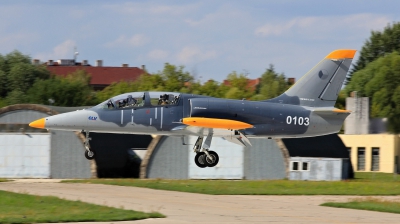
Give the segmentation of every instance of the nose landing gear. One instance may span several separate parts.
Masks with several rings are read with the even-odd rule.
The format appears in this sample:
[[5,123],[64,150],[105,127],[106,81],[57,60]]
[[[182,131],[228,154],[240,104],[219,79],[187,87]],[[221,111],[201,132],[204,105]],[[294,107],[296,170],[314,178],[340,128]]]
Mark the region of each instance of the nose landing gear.
[[[194,159],[197,166],[201,168],[209,167],[213,167],[217,165],[219,161],[219,157],[217,153],[213,151],[209,151],[209,146],[210,148],[213,133],[211,132],[207,135],[204,145],[203,143],[203,137],[199,136],[193,148],[196,155]],[[203,148],[201,146],[203,145]]]
[[95,157],[95,153],[90,148],[90,146],[89,141],[92,139],[89,136],[89,131],[85,131],[85,135],[86,137],[84,142],[85,150],[86,148],[85,155],[86,159],[91,160],[93,160]]
[[95,155],[94,151],[90,151],[86,150],[85,153],[85,155],[86,159],[91,160],[93,160],[95,156]]

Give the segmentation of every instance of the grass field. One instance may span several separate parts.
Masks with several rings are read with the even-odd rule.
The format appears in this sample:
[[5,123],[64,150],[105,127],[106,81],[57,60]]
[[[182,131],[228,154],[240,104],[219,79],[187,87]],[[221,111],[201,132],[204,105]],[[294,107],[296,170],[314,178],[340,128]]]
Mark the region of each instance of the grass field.
[[142,187],[156,189],[197,193],[220,195],[400,195],[400,177],[391,174],[375,173],[356,173],[355,179],[343,181],[300,181],[278,180],[270,180],[256,181],[242,180],[238,181],[234,180],[171,180],[157,179],[153,180],[129,179],[96,179],[76,180],[64,181],[62,182],[79,183],[106,184],[114,185]]
[[21,223],[66,222],[102,221],[104,222],[109,221],[136,220],[150,218],[160,218],[165,217],[161,214],[157,213],[147,213],[108,207],[90,204],[78,201],[70,201],[48,196],[37,196],[0,191],[0,223]]
[[0,182],[5,182],[9,180],[6,179],[1,179],[0,177]]
[[395,201],[390,201],[381,199],[371,198],[363,198],[361,199],[355,199],[348,202],[330,202],[322,204],[322,206],[334,207],[341,208],[346,208],[364,210],[395,213],[400,214],[400,203]]

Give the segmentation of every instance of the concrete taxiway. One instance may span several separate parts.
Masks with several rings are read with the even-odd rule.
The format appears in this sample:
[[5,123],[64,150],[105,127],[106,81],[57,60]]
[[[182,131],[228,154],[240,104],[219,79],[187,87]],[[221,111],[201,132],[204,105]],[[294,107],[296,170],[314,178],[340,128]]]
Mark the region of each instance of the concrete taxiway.
[[[343,196],[233,196],[219,195],[219,196],[177,192],[130,187],[90,184],[79,184],[57,183],[53,180],[19,180],[17,181],[0,183],[0,190],[39,195],[50,195],[71,200],[79,200],[91,203],[148,212],[155,211],[165,214],[168,218],[158,219],[151,219],[135,221],[117,222],[122,223],[148,224],[153,223],[159,224],[166,223],[280,223],[399,223],[400,215],[396,214],[357,210],[333,208],[318,206],[322,203],[330,201],[345,201],[355,197]],[[392,200],[400,200],[399,196],[385,197]]]

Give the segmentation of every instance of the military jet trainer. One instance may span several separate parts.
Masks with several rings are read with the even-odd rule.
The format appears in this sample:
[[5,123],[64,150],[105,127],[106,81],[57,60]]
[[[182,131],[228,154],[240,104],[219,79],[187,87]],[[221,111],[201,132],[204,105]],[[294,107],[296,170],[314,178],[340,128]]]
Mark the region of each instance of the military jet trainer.
[[54,130],[81,131],[86,132],[85,149],[85,157],[92,160],[95,156],[95,149],[91,149],[89,143],[89,132],[99,132],[133,134],[144,134],[165,135],[181,137],[184,145],[185,143],[184,137],[190,135],[198,137],[193,149],[196,154],[195,159],[196,165],[202,168],[207,167],[212,167],[218,164],[219,157],[216,152],[210,150],[213,137],[222,137],[231,142],[245,146],[251,145],[248,138],[296,138],[318,136],[336,133],[340,130],[345,119],[351,111],[337,109],[334,106],[356,51],[352,50],[335,50],[329,54],[289,89],[281,95],[272,99],[261,101],[235,100],[223,99],[205,96],[172,92],[134,92],[118,95],[92,108],[61,114],[40,119],[28,124],[32,127]]

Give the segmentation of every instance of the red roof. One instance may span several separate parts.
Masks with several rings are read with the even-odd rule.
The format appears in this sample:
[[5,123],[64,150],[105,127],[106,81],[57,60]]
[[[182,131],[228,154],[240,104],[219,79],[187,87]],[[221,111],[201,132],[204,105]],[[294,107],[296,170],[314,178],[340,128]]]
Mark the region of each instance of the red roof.
[[123,81],[136,81],[142,74],[146,74],[145,71],[137,67],[104,67],[82,66],[47,66],[47,68],[52,74],[59,75],[64,77],[78,70],[84,70],[91,75],[91,79],[90,84],[93,85],[109,85],[114,82]]

